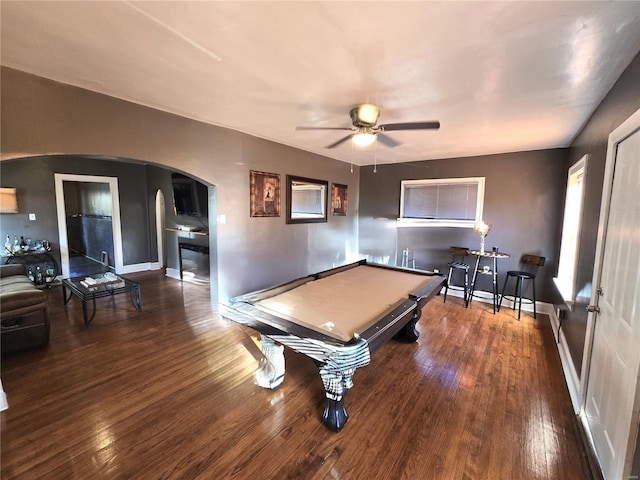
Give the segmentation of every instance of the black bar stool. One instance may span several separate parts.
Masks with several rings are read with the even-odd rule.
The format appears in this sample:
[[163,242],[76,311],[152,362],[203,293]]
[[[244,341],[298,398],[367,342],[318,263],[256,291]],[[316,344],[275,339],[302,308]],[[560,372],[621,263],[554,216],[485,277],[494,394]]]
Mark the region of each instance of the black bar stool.
[[518,320],[520,320],[521,312],[521,308],[523,300],[523,285],[525,280],[532,280],[532,299],[525,299],[527,303],[533,303],[533,310],[534,318],[536,318],[536,306],[535,283],[536,274],[533,272],[538,267],[543,266],[545,262],[545,257],[526,254],[521,257],[521,262],[524,266],[524,269],[520,271],[508,271],[503,286],[498,307],[499,312],[502,301],[505,295],[505,291],[509,278],[516,278],[516,284],[513,296],[505,296],[508,298],[513,300],[513,310],[515,310],[516,301],[518,304]]
[[[449,252],[452,256],[452,261],[448,265],[449,269],[448,271],[447,282],[445,283],[444,298],[444,302],[446,302],[447,294],[449,288],[453,289],[464,290],[464,297],[465,307],[468,307],[469,301],[469,274],[470,264],[465,263],[465,259],[469,254],[468,248],[464,247],[457,247],[451,246]],[[452,275],[454,271],[464,271],[464,285],[451,284]]]

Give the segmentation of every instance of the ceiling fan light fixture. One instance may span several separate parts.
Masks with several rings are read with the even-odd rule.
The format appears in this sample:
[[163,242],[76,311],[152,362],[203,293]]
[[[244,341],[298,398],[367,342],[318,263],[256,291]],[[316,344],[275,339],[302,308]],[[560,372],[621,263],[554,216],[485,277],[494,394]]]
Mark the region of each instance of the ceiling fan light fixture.
[[352,136],[352,142],[357,146],[361,147],[365,147],[371,145],[376,139],[376,135],[372,133],[368,132],[360,132],[362,133],[357,133]]
[[366,147],[376,142],[382,143],[385,146],[391,148],[399,146],[401,143],[393,139],[387,132],[399,131],[426,130],[436,129],[440,128],[440,122],[436,121],[402,122],[376,125],[381,111],[376,105],[366,103],[353,106],[349,112],[352,123],[352,127],[326,127],[298,126],[295,130],[345,130],[351,133],[326,146],[326,148],[331,149],[335,148],[352,139],[352,146]]
[[361,123],[374,126],[378,120],[379,116],[379,111],[378,107],[372,104],[362,104],[357,107],[357,118]]

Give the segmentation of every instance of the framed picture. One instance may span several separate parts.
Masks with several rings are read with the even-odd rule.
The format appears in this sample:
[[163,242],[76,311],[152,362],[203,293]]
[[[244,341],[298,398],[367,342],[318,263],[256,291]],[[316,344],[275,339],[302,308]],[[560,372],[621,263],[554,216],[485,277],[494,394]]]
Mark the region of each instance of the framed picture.
[[331,207],[332,215],[337,216],[346,216],[347,212],[348,205],[347,190],[347,185],[338,184],[332,183],[332,196]]
[[250,217],[279,217],[281,209],[280,204],[280,175],[276,174],[256,171],[251,170],[250,173]]

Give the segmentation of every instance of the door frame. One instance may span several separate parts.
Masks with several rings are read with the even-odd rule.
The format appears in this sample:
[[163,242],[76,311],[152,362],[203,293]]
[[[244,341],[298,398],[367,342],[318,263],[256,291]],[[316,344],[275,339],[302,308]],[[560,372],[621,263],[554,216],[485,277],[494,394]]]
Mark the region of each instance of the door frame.
[[165,219],[166,215],[165,204],[165,196],[160,188],[156,190],[155,205],[156,231],[158,267],[162,269],[166,267],[166,242]]
[[59,243],[61,259],[62,275],[64,279],[70,276],[68,239],[66,217],[66,210],[64,198],[64,192],[63,181],[70,181],[96,183],[108,183],[110,190],[112,209],[112,230],[114,250],[114,265],[116,273],[122,273],[123,267],[123,256],[121,226],[118,185],[118,181],[117,177],[94,176],[88,175],[68,174],[54,173],[55,190],[59,235]]
[[[605,234],[609,219],[611,195],[612,195],[616,156],[618,144],[640,129],[640,108],[609,135],[608,142],[598,229],[596,249],[594,260],[594,269],[592,279],[592,289],[590,301],[590,305],[598,305],[598,298],[597,287],[600,283],[606,245],[606,238]],[[589,312],[587,318],[587,324],[582,366],[580,378],[586,380],[581,382],[580,399],[581,406],[580,414],[589,436],[591,435],[589,426],[586,419],[586,406],[592,358],[596,320],[597,312]],[[623,461],[630,466],[633,459],[633,450],[637,431],[630,436]],[[632,425],[638,425],[639,414],[636,408],[632,416]],[[640,396],[640,382],[637,383],[635,392],[636,404]]]

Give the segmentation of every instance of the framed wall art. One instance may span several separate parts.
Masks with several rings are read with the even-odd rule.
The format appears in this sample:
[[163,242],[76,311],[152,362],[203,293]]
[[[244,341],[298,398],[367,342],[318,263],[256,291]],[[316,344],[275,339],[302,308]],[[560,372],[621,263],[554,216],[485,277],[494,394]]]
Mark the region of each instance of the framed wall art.
[[332,186],[331,205],[331,209],[332,215],[337,216],[346,216],[347,212],[348,205],[347,190],[347,185],[337,184],[333,183]]
[[279,217],[281,209],[280,204],[280,175],[278,174],[255,171],[250,171],[250,217]]

